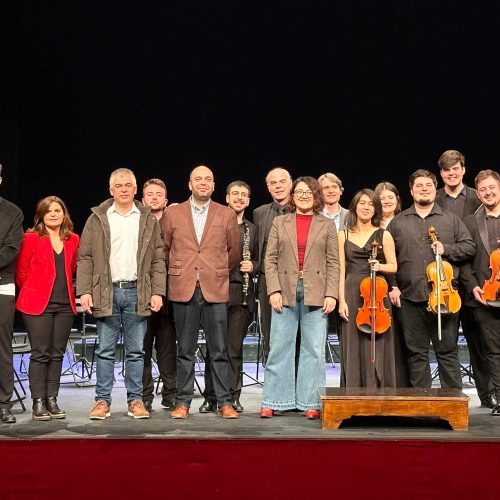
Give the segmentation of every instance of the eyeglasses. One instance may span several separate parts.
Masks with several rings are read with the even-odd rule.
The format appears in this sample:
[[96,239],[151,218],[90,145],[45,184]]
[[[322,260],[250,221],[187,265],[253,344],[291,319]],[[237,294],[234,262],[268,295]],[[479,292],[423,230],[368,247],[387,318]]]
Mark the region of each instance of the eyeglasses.
[[242,199],[246,199],[249,197],[248,193],[244,192],[235,191],[231,191],[230,194],[233,197],[237,197]]
[[303,197],[309,198],[312,197],[313,193],[312,191],[308,190],[300,190],[300,189],[294,191],[294,195],[300,198]]

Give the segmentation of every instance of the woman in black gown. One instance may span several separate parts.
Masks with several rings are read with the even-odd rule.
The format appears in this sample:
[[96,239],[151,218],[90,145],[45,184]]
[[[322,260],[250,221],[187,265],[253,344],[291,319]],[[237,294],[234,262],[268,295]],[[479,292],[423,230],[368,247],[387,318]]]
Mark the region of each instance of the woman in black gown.
[[[374,270],[382,274],[394,274],[397,268],[394,243],[391,234],[379,227],[381,216],[381,207],[379,199],[371,189],[363,189],[355,195],[351,203],[346,221],[346,229],[339,233],[340,274],[339,307],[339,314],[342,319],[340,344],[342,368],[341,385],[348,387],[395,387],[395,366],[392,328],[381,334],[376,334],[375,362],[372,366],[370,359],[370,334],[360,331],[356,324],[356,315],[363,302],[359,287],[361,280],[370,275],[370,262],[373,241],[377,241],[378,245],[377,259],[371,262]],[[390,309],[389,300],[385,299],[385,305]]]

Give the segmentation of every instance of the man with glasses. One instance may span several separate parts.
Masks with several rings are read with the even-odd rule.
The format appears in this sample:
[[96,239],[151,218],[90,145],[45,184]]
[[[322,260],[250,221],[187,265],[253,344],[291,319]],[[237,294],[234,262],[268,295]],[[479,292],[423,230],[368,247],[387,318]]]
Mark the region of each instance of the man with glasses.
[[263,358],[266,363],[269,352],[269,342],[271,318],[271,308],[267,293],[267,288],[265,276],[265,256],[269,234],[275,217],[289,213],[289,209],[290,193],[292,185],[292,180],[288,171],[280,167],[276,167],[269,171],[266,177],[266,183],[268,190],[272,197],[273,201],[257,208],[253,211],[253,221],[258,230],[259,252],[259,257],[260,261],[259,266],[260,272],[258,280],[258,297],[260,309],[260,320],[263,348]]
[[119,168],[110,175],[109,187],[112,198],[93,208],[84,228],[80,241],[77,270],[77,293],[80,297],[82,309],[96,318],[99,343],[96,352],[96,390],[95,403],[89,415],[91,420],[103,420],[110,416],[111,396],[114,377],[115,349],[122,329],[125,354],[125,385],[127,392],[128,415],[137,419],[149,418],[149,413],[145,408],[142,400],[143,392],[142,380],[144,364],[143,342],[147,327],[147,318],[162,307],[162,298],[166,292],[166,274],[163,245],[158,221],[151,213],[151,209],[134,200],[137,189],[136,177],[130,169]]
[[[239,180],[230,183],[226,190],[226,201],[228,205],[236,213],[240,237],[239,250],[240,262],[231,270],[229,288],[229,300],[227,316],[227,351],[229,362],[229,386],[234,409],[240,414],[244,409],[240,402],[240,397],[242,385],[243,359],[243,342],[255,308],[255,297],[253,277],[258,271],[258,252],[257,229],[255,225],[245,219],[244,214],[250,202],[251,188],[246,182]],[[215,412],[217,407],[215,395],[212,382],[210,357],[207,356],[204,375],[205,384],[204,396],[205,400],[198,410],[202,413]]]
[[[11,412],[11,400],[14,389],[13,355],[12,344],[15,296],[15,285],[14,281],[15,263],[24,235],[22,224],[23,218],[21,210],[14,204],[0,197],[0,422],[5,423],[16,423],[16,418]],[[2,165],[0,165],[0,185],[2,181]]]

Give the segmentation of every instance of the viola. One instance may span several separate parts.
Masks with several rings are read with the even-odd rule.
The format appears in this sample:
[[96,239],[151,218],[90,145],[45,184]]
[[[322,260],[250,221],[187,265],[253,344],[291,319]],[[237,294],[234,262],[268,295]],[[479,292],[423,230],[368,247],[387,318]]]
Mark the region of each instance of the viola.
[[500,307],[500,248],[496,248],[490,255],[490,263],[491,275],[489,279],[485,281],[483,288],[483,300],[489,305],[495,307]]
[[[373,365],[375,361],[375,334],[381,334],[387,331],[391,325],[391,317],[388,310],[385,306],[383,300],[388,294],[388,286],[386,280],[377,274],[372,265],[370,271],[370,276],[363,279],[360,283],[360,294],[363,298],[363,306],[358,309],[356,320],[357,328],[362,332],[371,334],[371,346],[370,361]],[[378,244],[375,240],[372,244],[371,260],[376,260]]]
[[[436,252],[435,257],[435,261],[429,264],[426,269],[426,272],[429,283],[432,283],[432,290],[429,295],[428,302],[429,308],[433,313],[450,314],[458,312],[461,306],[461,300],[457,290],[452,286],[453,272],[452,264],[442,260],[440,255]],[[437,233],[434,227],[430,226],[428,232],[432,242],[438,241]]]

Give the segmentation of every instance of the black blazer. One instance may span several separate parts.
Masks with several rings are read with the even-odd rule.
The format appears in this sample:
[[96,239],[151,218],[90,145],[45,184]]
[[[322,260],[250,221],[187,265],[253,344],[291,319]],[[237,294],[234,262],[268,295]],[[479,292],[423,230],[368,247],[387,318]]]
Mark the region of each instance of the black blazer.
[[486,212],[484,206],[480,206],[482,207],[475,213],[466,217],[464,221],[477,247],[475,256],[460,268],[460,279],[465,287],[466,293],[464,300],[466,305],[474,307],[482,305],[474,299],[472,291],[476,286],[483,287],[485,280],[489,278],[491,274],[489,267],[490,263],[490,255],[493,249],[490,248],[486,221]]
[[264,274],[264,264],[265,250],[264,245],[267,241],[268,236],[272,226],[276,214],[272,207],[274,202],[263,205],[253,210],[253,223],[257,226],[258,236],[258,245],[260,268],[260,272]]
[[[475,189],[465,186],[466,190],[465,197],[464,213],[466,217],[467,216],[475,213],[477,209],[481,206],[481,202],[477,196]],[[444,207],[444,201],[446,194],[444,188],[440,188],[436,193],[436,203],[442,207]],[[460,214],[456,214],[456,215],[460,216]]]

